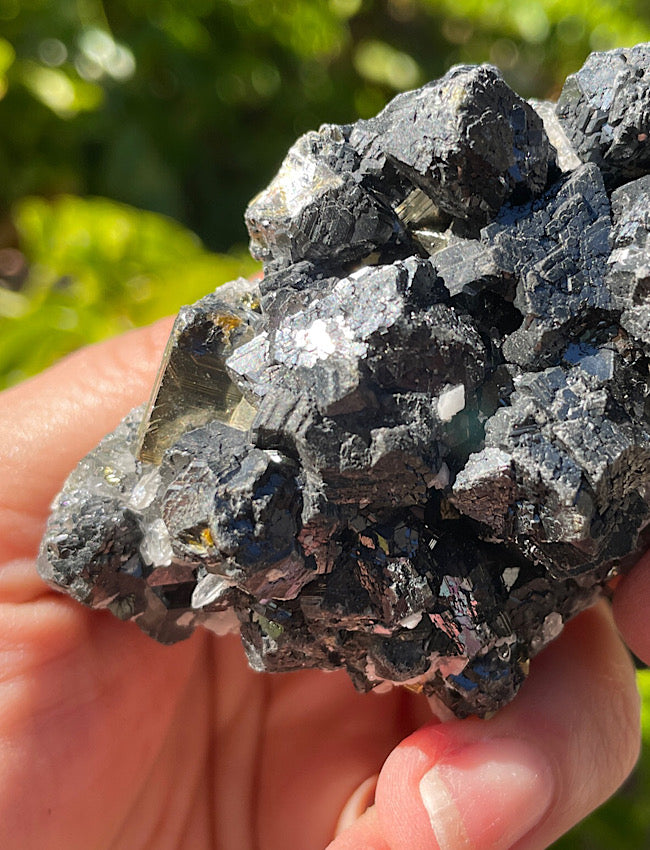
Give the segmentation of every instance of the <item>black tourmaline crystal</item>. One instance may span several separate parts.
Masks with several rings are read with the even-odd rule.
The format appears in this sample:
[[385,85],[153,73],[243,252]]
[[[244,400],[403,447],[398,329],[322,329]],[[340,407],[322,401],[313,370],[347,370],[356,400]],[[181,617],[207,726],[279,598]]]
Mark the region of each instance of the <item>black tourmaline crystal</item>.
[[149,406],[132,412],[73,472],[54,505],[39,559],[40,574],[84,603],[109,609],[165,643],[185,638],[199,624],[219,633],[239,629],[250,663],[256,670],[346,669],[360,690],[398,682],[435,696],[458,716],[489,713],[512,699],[527,672],[529,659],[558,635],[567,619],[593,602],[607,580],[642,552],[650,509],[650,45],[589,56],[584,68],[568,79],[557,105],[522,101],[491,66],[453,68],[444,78],[397,97],[375,118],[346,126],[327,125],[297,140],[272,183],[246,210],[252,253],[265,264],[261,282],[234,281],[179,313]]

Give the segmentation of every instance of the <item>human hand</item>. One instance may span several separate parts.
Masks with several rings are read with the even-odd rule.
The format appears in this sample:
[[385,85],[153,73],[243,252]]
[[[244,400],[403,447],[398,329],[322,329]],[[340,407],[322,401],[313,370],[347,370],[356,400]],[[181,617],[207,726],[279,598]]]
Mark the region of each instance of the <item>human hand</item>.
[[[75,462],[148,393],[170,325],[167,321],[79,353],[0,397],[0,847],[45,850],[281,850],[349,850],[542,850],[611,794],[629,773],[638,753],[638,707],[633,668],[605,603],[581,615],[532,664],[531,675],[517,699],[490,720],[434,721],[425,699],[400,689],[382,696],[356,694],[345,674],[310,671],[274,676],[250,672],[238,640],[199,632],[185,642],[166,648],[104,612],[90,611],[42,585],[33,563],[50,502]],[[647,557],[618,586],[613,607],[621,631],[639,656],[650,662],[650,631],[646,624],[650,586]],[[375,804],[363,813],[373,794],[377,775]]]

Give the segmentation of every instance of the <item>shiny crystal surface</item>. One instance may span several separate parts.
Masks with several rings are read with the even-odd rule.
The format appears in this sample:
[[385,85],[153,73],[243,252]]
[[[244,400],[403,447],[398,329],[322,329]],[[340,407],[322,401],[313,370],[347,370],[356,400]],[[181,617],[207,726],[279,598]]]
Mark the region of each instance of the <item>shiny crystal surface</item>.
[[199,625],[219,633],[238,629],[251,665],[259,671],[345,668],[361,691],[397,683],[422,691],[459,716],[489,714],[512,699],[528,672],[530,659],[561,632],[564,622],[597,599],[607,581],[645,549],[650,511],[650,163],[646,44],[633,49],[592,55],[582,70],[568,80],[557,105],[521,100],[491,66],[453,68],[444,78],[397,97],[375,118],[344,126],[326,125],[296,141],[270,186],[253,200],[246,213],[253,254],[265,263],[262,281],[228,283],[178,315],[149,406],[133,413],[74,470],[54,505],[38,561],[42,576],[86,604],[107,608],[165,643],[185,638]]
[[245,429],[251,424],[253,413],[240,391],[227,374],[225,360],[229,353],[255,335],[258,317],[250,308],[257,304],[257,294],[245,280],[230,283],[227,291],[209,294],[194,305],[182,308],[177,317],[165,350],[155,385],[141,427],[137,454],[142,461],[160,463],[165,449],[170,447],[182,434],[217,417],[235,427]]

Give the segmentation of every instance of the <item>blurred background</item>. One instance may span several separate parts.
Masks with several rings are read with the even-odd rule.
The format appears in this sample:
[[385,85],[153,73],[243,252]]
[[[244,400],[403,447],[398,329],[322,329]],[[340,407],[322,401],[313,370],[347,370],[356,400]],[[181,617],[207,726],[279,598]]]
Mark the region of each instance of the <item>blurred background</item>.
[[[247,255],[243,211],[249,198],[269,180],[296,136],[325,122],[345,123],[374,114],[395,94],[441,75],[452,63],[489,61],[500,68],[509,84],[525,97],[556,98],[566,75],[579,68],[589,52],[650,40],[650,4],[643,0],[463,0],[109,0],[0,0],[0,389],[37,372],[72,349],[175,311],[228,279],[256,271]],[[615,798],[555,846],[557,850],[639,850],[650,846],[650,673],[641,670],[638,680],[644,697],[644,754],[635,775]]]

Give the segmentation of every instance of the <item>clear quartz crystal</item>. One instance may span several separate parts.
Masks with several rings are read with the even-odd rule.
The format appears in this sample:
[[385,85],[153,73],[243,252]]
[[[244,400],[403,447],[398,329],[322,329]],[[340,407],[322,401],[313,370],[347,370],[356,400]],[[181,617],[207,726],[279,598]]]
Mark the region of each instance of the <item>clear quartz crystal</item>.
[[158,567],[163,566],[169,566],[172,562],[174,555],[168,530],[162,519],[156,519],[150,524],[146,530],[140,547],[140,551],[145,563]]

